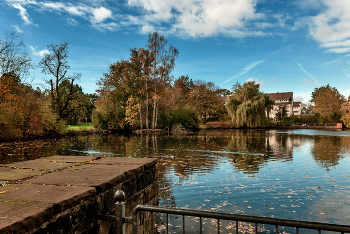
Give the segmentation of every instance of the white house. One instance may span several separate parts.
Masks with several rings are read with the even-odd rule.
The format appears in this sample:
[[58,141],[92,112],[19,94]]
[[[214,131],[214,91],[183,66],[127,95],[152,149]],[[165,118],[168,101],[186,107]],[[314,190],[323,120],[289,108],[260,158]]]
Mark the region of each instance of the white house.
[[292,115],[301,115],[301,102],[294,102],[293,99],[293,92],[280,92],[282,93],[276,92],[278,93],[270,93],[266,94],[268,95],[270,99],[275,101],[275,104],[269,114],[269,118],[273,118],[273,120],[276,116],[276,113],[279,112],[281,107],[284,107],[286,110],[288,118]]

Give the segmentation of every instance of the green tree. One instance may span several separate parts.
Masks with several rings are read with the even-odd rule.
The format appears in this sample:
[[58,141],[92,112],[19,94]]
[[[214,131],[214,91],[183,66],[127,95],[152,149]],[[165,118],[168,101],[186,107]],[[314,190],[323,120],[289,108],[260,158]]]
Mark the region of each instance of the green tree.
[[341,113],[341,108],[344,101],[344,96],[340,94],[338,90],[334,87],[330,87],[329,83],[325,86],[322,86],[318,88],[315,88],[314,91],[311,96],[312,97],[311,101],[313,104],[315,113],[319,113],[321,117],[326,119],[327,120],[332,119],[332,117],[337,116]]
[[[80,78],[82,74],[75,74],[75,72],[72,76],[66,75],[70,67],[67,60],[68,56],[68,43],[66,42],[59,45],[52,44],[47,46],[51,53],[46,55],[39,63],[39,67],[41,67],[44,74],[52,75],[55,78],[48,80],[50,88],[49,92],[51,99],[51,106],[53,110],[57,113],[60,119],[67,117],[73,110],[70,106],[70,102],[72,101],[74,93],[74,82]],[[69,82],[69,89],[62,88],[62,82]],[[65,84],[63,87],[67,87]]]
[[301,107],[302,105],[301,114],[314,114],[313,109],[313,107],[311,103],[305,104],[304,105],[302,102]]
[[238,86],[237,88],[229,98],[225,106],[233,122],[239,127],[262,127],[268,125],[268,120],[266,115],[271,109],[274,103],[268,96],[260,91],[259,88],[260,85],[255,83],[254,81],[244,83],[242,86]]

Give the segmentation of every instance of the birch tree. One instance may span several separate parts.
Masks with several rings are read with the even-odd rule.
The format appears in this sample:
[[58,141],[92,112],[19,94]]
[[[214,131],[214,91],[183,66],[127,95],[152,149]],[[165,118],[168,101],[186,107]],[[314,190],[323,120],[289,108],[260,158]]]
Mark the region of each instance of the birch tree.
[[154,88],[154,92],[152,98],[153,106],[152,123],[152,127],[153,131],[156,128],[157,124],[158,106],[159,92],[161,88],[164,88],[164,86],[169,86],[172,78],[170,75],[175,65],[175,60],[179,53],[177,49],[170,44],[166,49],[167,44],[167,40],[162,36],[161,36],[156,32],[149,34],[147,49],[148,49],[153,57],[150,74],[151,78],[153,81]]

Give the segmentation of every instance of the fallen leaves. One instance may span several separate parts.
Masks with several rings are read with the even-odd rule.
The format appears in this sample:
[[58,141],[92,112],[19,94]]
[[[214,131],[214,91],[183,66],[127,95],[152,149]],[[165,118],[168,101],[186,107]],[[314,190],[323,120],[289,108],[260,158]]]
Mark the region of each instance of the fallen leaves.
[[1,194],[8,192],[8,190],[4,191],[0,191],[0,195]]

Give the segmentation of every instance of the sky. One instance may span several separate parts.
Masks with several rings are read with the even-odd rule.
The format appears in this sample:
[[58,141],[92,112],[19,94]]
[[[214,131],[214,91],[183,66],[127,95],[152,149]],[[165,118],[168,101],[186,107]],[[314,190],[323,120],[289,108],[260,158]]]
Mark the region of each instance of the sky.
[[[179,53],[173,73],[174,79],[186,74],[194,80],[201,80],[214,83],[221,88],[231,89],[236,82],[256,81],[261,84],[261,90],[266,93],[281,92],[294,92],[294,101],[308,102],[315,88],[329,84],[346,97],[350,96],[350,0],[344,0],[63,0],[59,1],[41,0],[0,0],[0,39],[6,30],[18,32],[26,44],[34,65],[38,64],[45,54],[49,52],[47,45],[69,42],[68,60],[70,67],[69,74],[81,73],[80,85],[85,93],[93,93],[97,88],[96,82],[108,69],[108,65],[122,59],[128,59],[131,48],[145,48],[149,33],[156,31],[167,39],[168,43],[177,48]],[[40,68],[34,67],[29,77],[34,87],[44,83],[50,77],[42,74]]]

